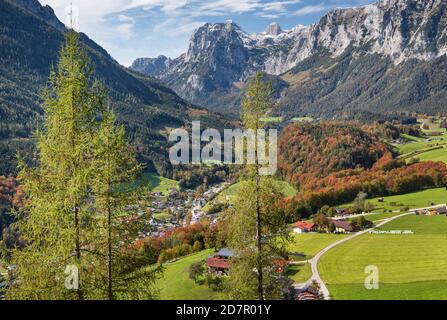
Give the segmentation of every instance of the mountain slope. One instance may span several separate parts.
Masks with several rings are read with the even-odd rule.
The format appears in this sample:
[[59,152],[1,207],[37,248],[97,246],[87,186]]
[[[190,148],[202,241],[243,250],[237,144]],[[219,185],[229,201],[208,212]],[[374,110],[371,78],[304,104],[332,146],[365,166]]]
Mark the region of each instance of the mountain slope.
[[[15,173],[15,150],[20,149],[28,149],[32,142],[29,138],[38,125],[42,115],[39,92],[45,86],[51,66],[56,64],[59,50],[64,39],[65,26],[58,21],[50,7],[42,7],[37,0],[18,1],[0,0],[0,7],[0,154],[8,157],[0,169],[0,174]],[[141,159],[146,162],[149,170],[155,170],[162,174],[169,173],[171,169],[167,159],[166,144],[166,135],[161,133],[167,128],[185,126],[191,121],[190,115],[200,111],[204,119],[215,118],[219,121],[219,116],[210,114],[199,108],[191,107],[183,100],[159,81],[127,69],[121,66],[103,49],[85,35],[81,33],[81,41],[85,46],[95,68],[95,76],[105,84],[114,109],[118,115],[118,119],[125,124],[127,133],[140,152]]]
[[214,110],[231,111],[239,102],[238,98],[243,91],[247,80],[257,71],[276,76],[287,82],[287,90],[283,85],[278,93],[282,107],[276,113],[288,116],[311,114],[323,117],[352,116],[360,109],[368,113],[374,112],[407,110],[433,113],[445,107],[445,73],[436,73],[437,69],[443,70],[447,51],[447,2],[442,0],[382,0],[374,4],[357,8],[335,9],[323,16],[319,22],[307,27],[300,25],[286,32],[276,25],[269,26],[266,32],[249,35],[232,22],[221,24],[207,24],[197,30],[191,38],[188,52],[173,61],[158,77],[184,98]]

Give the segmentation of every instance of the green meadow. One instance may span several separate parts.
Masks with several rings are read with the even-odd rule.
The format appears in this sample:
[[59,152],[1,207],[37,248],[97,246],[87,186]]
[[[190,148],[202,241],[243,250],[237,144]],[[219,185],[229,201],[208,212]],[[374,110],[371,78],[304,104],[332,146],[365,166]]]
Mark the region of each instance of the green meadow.
[[[428,207],[433,205],[443,204],[447,203],[447,192],[446,188],[434,188],[407,194],[384,197],[383,196],[384,201],[382,202],[379,200],[383,197],[380,197],[366,200],[371,203],[375,206],[374,212],[379,212],[384,210],[388,211],[390,210],[394,211],[398,211],[407,208],[407,207],[411,209]],[[352,206],[352,203],[342,205],[345,207]]]
[[174,189],[179,189],[179,184],[177,181],[166,178],[153,173],[145,173],[141,179],[140,177],[140,182],[147,186],[148,190],[152,191],[153,192],[160,192],[164,194],[164,195],[168,195],[171,189],[176,188]]
[[303,283],[310,279],[312,275],[310,264],[306,263],[307,264],[297,265],[291,265],[288,267],[286,275],[296,283]]
[[[447,299],[447,275],[446,271],[447,265],[447,218],[443,216],[406,216],[393,221],[379,229],[382,230],[413,230],[415,234],[402,235],[394,234],[365,234],[344,243],[332,249],[321,258],[318,268],[323,279],[327,285],[333,299],[437,299]],[[379,290],[368,290],[363,286],[366,276],[364,268],[371,265],[377,266],[379,273]]]
[[416,156],[421,161],[439,161],[443,162],[447,164],[447,149],[445,146],[441,148],[421,153]]
[[[235,198],[238,195],[241,185],[240,181],[223,190],[216,198],[215,201],[219,203],[233,202]],[[276,180],[275,182],[280,190],[283,192],[286,197],[290,197],[296,195],[297,191],[294,187],[287,182],[286,181]]]
[[215,292],[203,284],[197,284],[189,278],[189,268],[191,264],[204,260],[213,254],[213,250],[205,250],[180,259],[174,262],[168,263],[164,265],[165,269],[162,278],[158,280],[156,284],[158,289],[160,290],[158,298],[162,300],[215,300],[224,298],[220,292]]
[[263,122],[270,123],[279,123],[283,122],[283,117],[263,117],[265,118],[261,118],[262,123]]
[[342,239],[348,235],[329,234],[323,233],[304,233],[302,234],[292,234],[292,238],[290,243],[288,247],[288,251],[290,255],[293,259],[297,261],[308,260],[312,258],[316,254],[330,244],[337,241]]

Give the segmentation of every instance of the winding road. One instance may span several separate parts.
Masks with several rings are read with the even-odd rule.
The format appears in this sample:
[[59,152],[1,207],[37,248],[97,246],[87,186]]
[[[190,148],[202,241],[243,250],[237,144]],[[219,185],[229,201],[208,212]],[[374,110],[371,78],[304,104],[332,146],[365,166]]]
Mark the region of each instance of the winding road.
[[318,271],[318,263],[320,259],[326,252],[339,245],[345,242],[353,239],[359,236],[369,232],[374,229],[382,226],[388,223],[393,220],[400,218],[407,215],[413,215],[415,212],[409,212],[386,219],[376,225],[372,228],[361,231],[354,234],[339,241],[333,243],[326,247],[315,255],[310,261],[311,266],[312,276],[309,282],[316,281],[320,288],[320,292],[321,292],[325,300],[330,300],[330,294]]

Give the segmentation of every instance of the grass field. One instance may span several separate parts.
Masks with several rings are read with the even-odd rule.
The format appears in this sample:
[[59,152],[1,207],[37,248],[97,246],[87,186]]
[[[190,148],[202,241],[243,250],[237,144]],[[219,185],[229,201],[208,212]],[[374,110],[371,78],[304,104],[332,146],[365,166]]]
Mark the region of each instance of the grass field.
[[416,156],[421,161],[439,161],[443,162],[447,164],[447,148],[443,146],[443,148],[430,151],[426,152],[424,152]]
[[177,181],[162,177],[152,173],[145,173],[141,179],[140,178],[141,183],[145,184],[146,185],[150,191],[157,192],[162,192],[164,195],[168,195],[171,189],[173,188],[177,189],[179,188],[179,184]]
[[306,233],[302,234],[292,234],[292,240],[289,246],[288,250],[293,259],[297,261],[307,260],[312,258],[316,254],[324,248],[330,244],[346,237],[347,235],[326,234],[322,233]]
[[402,134],[401,137],[405,139],[408,142],[401,144],[393,145],[401,156],[399,156],[403,159],[419,158],[420,161],[441,161],[447,164],[447,150],[445,147],[447,144],[447,134],[444,129],[438,129],[440,131],[445,133],[440,136],[428,137],[414,137],[407,135]]
[[260,121],[268,123],[270,122],[271,123],[278,123],[283,122],[283,117],[265,117],[260,119],[262,120]]
[[310,279],[312,275],[310,264],[306,263],[307,264],[299,265],[291,265],[288,267],[286,275],[296,283],[303,283]]
[[[395,211],[400,210],[406,207],[411,208],[409,209],[428,207],[433,205],[431,204],[443,204],[447,203],[447,192],[446,188],[434,188],[417,192],[394,196],[384,197],[384,202],[379,201],[380,197],[366,200],[375,206],[374,212],[379,212],[385,210],[391,210]],[[345,207],[352,206],[352,203],[343,205]],[[394,202],[395,206],[392,205]]]
[[163,212],[159,213],[154,213],[154,218],[159,221],[167,221],[173,218],[174,216],[166,212]]
[[380,230],[411,230],[418,235],[422,234],[435,235],[442,235],[447,236],[447,219],[445,215],[433,216],[424,216],[411,215],[409,216],[403,217],[395,220],[377,229]]
[[[240,182],[239,182],[230,186],[224,190],[216,197],[215,201],[220,203],[224,203],[228,201],[230,202],[234,201],[234,198],[238,195],[240,188]],[[287,182],[284,181],[276,180],[276,182],[279,188],[284,194],[286,197],[290,197],[296,195],[297,191],[294,187]]]
[[222,294],[213,291],[205,285],[199,285],[189,278],[189,266],[194,263],[204,260],[210,256],[213,252],[212,250],[205,250],[171,263],[165,264],[165,270],[163,274],[163,278],[157,281],[157,286],[160,290],[159,299],[164,300],[210,300],[223,299]]
[[[326,253],[322,258],[319,264],[320,273],[334,299],[447,299],[447,275],[445,271],[447,267],[447,218],[443,216],[407,216],[391,222],[387,225],[383,226],[382,230],[412,230],[416,233],[412,235],[366,234],[340,245]],[[367,290],[364,286],[364,282],[367,275],[364,273],[365,267],[371,265],[377,266],[379,271],[379,290]]]
[[[365,218],[370,221],[374,222],[378,222],[382,220],[396,216],[402,214],[401,212],[394,212],[390,213],[379,213],[369,214],[365,215]],[[347,220],[351,221],[355,218],[350,218]]]

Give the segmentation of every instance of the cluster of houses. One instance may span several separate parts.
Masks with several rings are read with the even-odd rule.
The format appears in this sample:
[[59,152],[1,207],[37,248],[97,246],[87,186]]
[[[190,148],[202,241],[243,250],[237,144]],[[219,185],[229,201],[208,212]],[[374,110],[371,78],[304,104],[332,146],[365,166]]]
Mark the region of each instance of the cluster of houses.
[[223,191],[228,184],[229,183],[221,183],[223,184],[216,185],[210,188],[209,190],[205,191],[199,199],[195,199],[193,203],[193,206],[191,210],[191,219],[190,223],[194,223],[200,221],[205,215],[205,214],[202,209],[207,203],[216,197],[219,193]]
[[[149,192],[149,198],[151,201],[151,212],[163,212],[167,211],[171,212],[175,216],[185,216],[187,211],[187,207],[191,205],[191,202],[194,197],[194,190],[188,190],[183,193],[183,196],[176,188],[172,188],[167,196],[160,192]],[[186,199],[184,198],[186,194]]]
[[[341,219],[341,220],[330,219],[328,224],[333,224],[335,228],[333,233],[350,233],[356,231],[352,224],[349,221]],[[316,224],[309,222],[302,221],[298,221],[292,225],[292,229],[294,233],[300,234],[303,233],[316,232],[318,231],[318,227]]]
[[[140,237],[151,236],[163,236],[165,233],[188,223],[193,224],[201,220],[206,215],[202,210],[204,206],[226,187],[227,183],[223,183],[211,187],[207,190],[198,198],[194,190],[185,190],[182,194],[179,190],[172,188],[167,196],[160,192],[150,192],[148,196],[150,204],[150,210],[152,214],[149,231],[140,231]],[[172,218],[165,220],[159,220],[154,217],[153,213],[161,213],[164,212],[169,212],[172,216]],[[190,219],[188,219],[188,215],[190,215]]]
[[415,210],[415,214],[418,215],[427,215],[432,216],[446,214],[447,216],[447,207],[445,206],[439,206],[441,207],[437,207],[428,209],[419,210]]

